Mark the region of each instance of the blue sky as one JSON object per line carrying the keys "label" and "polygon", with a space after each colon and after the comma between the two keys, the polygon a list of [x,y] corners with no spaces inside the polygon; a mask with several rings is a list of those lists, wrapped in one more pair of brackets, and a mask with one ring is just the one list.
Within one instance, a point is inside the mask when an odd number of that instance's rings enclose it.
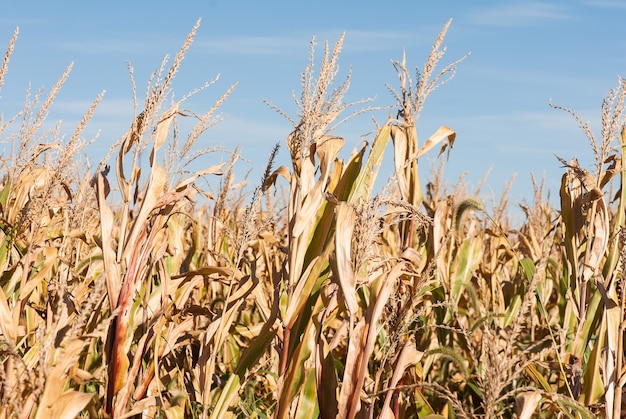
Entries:
{"label": "blue sky", "polygon": [[[165,53],[174,55],[199,16],[203,19],[195,40],[173,85],[178,97],[220,74],[219,82],[187,104],[197,112],[206,111],[235,81],[240,84],[221,109],[228,117],[205,134],[203,146],[215,144],[231,150],[240,145],[244,159],[239,168],[240,176],[252,169],[251,184],[260,176],[273,143],[283,142],[291,127],[287,120],[262,103],[265,98],[294,115],[292,90],[299,94],[299,76],[307,63],[311,37],[316,37],[320,54],[324,40],[334,43],[342,32],[346,32],[339,79],[352,69],[352,81],[348,101],[374,97],[378,106],[394,103],[385,85],[398,86],[391,59],[400,59],[404,48],[410,68],[422,66],[441,27],[452,17],[443,65],[472,53],[460,66],[455,79],[432,94],[418,122],[418,134],[422,142],[444,123],[457,132],[457,140],[446,167],[445,178],[452,185],[463,171],[473,186],[491,169],[487,184],[497,196],[511,177],[517,175],[511,194],[512,202],[531,197],[530,173],[546,177],[546,184],[556,197],[562,171],[554,154],[567,159],[575,156],[590,168],[593,156],[582,132],[568,114],[549,108],[548,101],[574,109],[600,134],[600,103],[610,88],[616,87],[619,74],[626,77],[626,0],[400,2],[320,0],[316,2],[215,0],[179,2],[154,1],[148,2],[5,2],[0,19],[0,44],[4,50],[16,26],[21,30],[2,91],[0,104],[5,120],[21,108],[29,82],[33,89],[50,88],[71,61],[75,66],[50,115],[63,121],[64,132],[70,133],[96,95],[106,89],[106,94],[86,132],[88,137],[99,131],[99,139],[87,150],[93,163],[126,131],[132,120],[132,94],[126,62],[132,63],[139,93],[143,94],[149,75],[158,68]],[[365,115],[337,130],[345,138],[348,151],[361,143],[361,136],[373,130],[372,115]],[[279,163],[286,163],[288,152],[283,145]],[[374,115],[382,124],[381,113]],[[421,167],[429,167],[426,158]]]}

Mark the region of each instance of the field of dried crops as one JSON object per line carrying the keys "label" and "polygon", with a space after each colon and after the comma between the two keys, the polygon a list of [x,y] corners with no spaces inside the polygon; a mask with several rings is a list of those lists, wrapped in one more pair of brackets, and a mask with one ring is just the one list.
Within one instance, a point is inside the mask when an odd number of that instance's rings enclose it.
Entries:
{"label": "field of dried crops", "polygon": [[[448,191],[437,171],[425,182],[417,168],[424,155],[440,152],[443,165],[457,134],[445,125],[425,141],[417,142],[416,125],[428,95],[453,77],[462,59],[440,68],[448,22],[414,78],[404,58],[394,63],[399,84],[388,87],[397,103],[386,122],[376,125],[376,135],[345,159],[338,157],[345,143],[332,129],[345,118],[368,112],[367,104],[343,102],[350,79],[336,80],[343,38],[321,52],[311,48],[310,64],[303,70],[297,116],[284,115],[294,126],[283,145],[290,154],[291,166],[273,166],[279,144],[268,155],[267,169],[257,188],[244,194],[232,187],[238,156],[234,149],[230,162],[190,172],[207,151],[194,147],[234,87],[228,90],[204,116],[185,111],[184,100],[172,103],[172,81],[195,35],[196,25],[170,64],[165,63],[151,78],[145,100],[129,118],[130,128],[97,167],[87,167],[78,158],[86,143],[81,133],[103,96],[97,98],[71,136],[47,128],[47,114],[70,71],[47,93],[30,94],[21,114],[0,122],[0,138],[12,152],[3,156],[0,192],[0,418],[140,417],[153,418],[222,418],[226,417],[327,418],[621,418],[624,377],[624,287],[620,286],[626,263],[626,195],[622,157],[626,149],[625,111],[626,81],[621,79],[602,104],[601,139],[575,112],[563,107],[587,135],[596,164],[590,171],[564,155],[559,209],[551,206],[539,181],[529,202],[521,205],[525,220],[515,228],[511,225],[506,195],[490,209],[462,185]],[[380,192],[374,186],[384,154],[393,154],[394,177]],[[1,89],[17,36],[16,30],[0,68]],[[184,134],[176,121],[195,118],[195,124]],[[204,179],[216,187],[210,192],[199,187]]]}

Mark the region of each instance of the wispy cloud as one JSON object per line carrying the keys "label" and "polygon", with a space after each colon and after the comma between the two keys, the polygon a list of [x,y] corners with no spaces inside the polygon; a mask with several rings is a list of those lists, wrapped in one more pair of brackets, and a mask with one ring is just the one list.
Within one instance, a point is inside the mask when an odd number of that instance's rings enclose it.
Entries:
{"label": "wispy cloud", "polygon": [[138,52],[151,53],[159,50],[160,42],[154,40],[142,41],[133,41],[126,39],[85,39],[83,40],[74,40],[70,42],[59,42],[55,44],[56,48],[73,52],[88,54],[137,54]]}
{"label": "wispy cloud", "polygon": [[[126,99],[120,98],[108,98],[105,93],[103,100],[97,107],[94,116],[100,118],[127,119],[129,123],[132,122],[133,102],[131,98]],[[75,117],[82,117],[92,104],[93,102],[89,100],[76,99],[72,100],[58,100],[54,102],[53,108],[56,112]]]}
{"label": "wispy cloud", "polygon": [[291,53],[295,50],[301,50],[303,45],[307,40],[305,37],[289,36],[237,36],[233,37],[204,40],[196,40],[194,44],[196,48],[203,48],[214,51],[225,53],[252,55],[282,55]]}
{"label": "wispy cloud", "polygon": [[314,36],[318,48],[323,48],[323,45],[327,40],[331,48],[343,31],[346,35],[344,46],[344,51],[349,50],[353,52],[380,51],[401,45],[408,47],[431,43],[433,35],[429,32],[425,33],[423,37],[417,36],[413,33],[390,31],[373,31],[351,30],[326,30],[311,34],[268,36],[238,36],[225,38],[196,40],[194,46],[218,52],[241,55],[289,55],[295,53],[302,54],[303,48],[307,47]]}
{"label": "wispy cloud", "polygon": [[498,5],[490,8],[486,8],[470,14],[468,18],[469,23],[488,26],[522,26],[531,25],[539,21],[560,20],[572,19],[572,15],[566,7],[548,2],[535,1],[529,2],[516,2]]}
{"label": "wispy cloud", "polygon": [[[433,36],[436,36],[437,31],[435,30],[428,32],[424,31],[423,37],[413,32],[381,31],[355,31],[347,30],[346,35],[345,48],[355,52],[359,52],[382,51],[391,49],[396,50],[399,45],[406,48],[421,45],[428,45],[432,44]],[[329,37],[329,41],[333,39]]]}
{"label": "wispy cloud", "polygon": [[23,26],[28,26],[43,25],[51,22],[45,19],[37,18],[28,18],[0,18],[0,25],[9,27],[10,28],[16,26],[20,27]]}
{"label": "wispy cloud", "polygon": [[610,8],[617,9],[622,9],[622,10],[626,9],[626,3],[622,0],[590,0],[582,2],[583,4],[594,7]]}

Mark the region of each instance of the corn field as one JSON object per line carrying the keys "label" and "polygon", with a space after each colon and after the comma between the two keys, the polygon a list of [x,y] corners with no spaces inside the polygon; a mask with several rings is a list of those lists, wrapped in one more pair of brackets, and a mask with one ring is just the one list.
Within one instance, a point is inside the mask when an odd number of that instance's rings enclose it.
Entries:
{"label": "corn field", "polygon": [[[185,99],[173,101],[173,81],[199,25],[199,20],[170,63],[167,59],[149,80],[145,101],[139,101],[133,81],[136,113],[129,116],[129,129],[95,168],[79,159],[87,143],[81,133],[103,97],[98,96],[70,136],[50,127],[47,115],[70,72],[70,66],[49,92],[29,93],[23,110],[9,119],[0,119],[0,140],[5,146],[0,184],[0,417],[5,418],[491,418],[624,418],[624,289],[621,278],[626,267],[626,168],[621,164],[626,150],[626,81],[620,78],[603,102],[599,138],[574,110],[551,103],[556,112],[567,112],[587,136],[596,164],[588,170],[567,154],[554,161],[563,167],[558,208],[550,204],[541,181],[534,181],[534,196],[520,205],[524,219],[514,227],[506,194],[490,208],[460,181],[453,189],[444,185],[442,172],[458,133],[444,125],[424,141],[418,140],[416,127],[428,96],[452,78],[465,57],[443,66],[446,23],[422,66],[414,72],[404,56],[392,64],[398,78],[389,90],[396,103],[385,122],[375,122],[375,134],[346,157],[340,157],[346,141],[333,133],[344,120],[372,111],[367,102],[344,103],[351,77],[338,78],[343,36],[319,53],[312,42],[309,64],[302,73],[296,116],[270,105],[294,126],[283,142],[268,150],[267,166],[255,189],[244,192],[234,187],[238,150],[224,163],[196,170],[209,149],[198,149],[196,142],[215,121],[217,111],[236,86],[229,88],[204,116],[185,109]],[[382,189],[378,175],[385,154],[393,156],[393,176]],[[428,178],[421,178],[419,164],[428,155],[442,163]],[[1,89],[18,33],[9,40],[0,72]],[[273,167],[283,147],[290,156],[289,166]],[[178,120],[193,121],[183,133]]]}

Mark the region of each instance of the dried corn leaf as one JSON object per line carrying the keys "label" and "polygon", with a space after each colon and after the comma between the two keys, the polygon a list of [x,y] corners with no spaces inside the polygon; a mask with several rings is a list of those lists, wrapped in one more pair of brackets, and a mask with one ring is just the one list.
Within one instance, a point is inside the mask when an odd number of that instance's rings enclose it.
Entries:
{"label": "dried corn leaf", "polygon": [[378,330],[377,324],[384,308],[396,284],[397,279],[403,274],[405,263],[397,263],[389,272],[373,280],[370,286],[371,300],[365,315],[360,319],[355,328],[350,334],[350,340],[344,374],[344,378],[338,401],[339,417],[356,417],[360,407],[360,394],[367,372],[368,361],[375,347]]}
{"label": "dried corn leaf", "polygon": [[606,409],[607,417],[611,417],[614,407],[615,395],[617,391],[621,391],[622,386],[619,383],[619,372],[616,370],[617,364],[618,349],[621,347],[618,342],[619,338],[620,324],[622,322],[624,313],[622,312],[615,286],[611,286],[607,294],[602,283],[597,285],[603,294],[605,309],[603,312],[603,321],[607,323],[606,332],[606,348],[603,352],[603,381],[605,392]]}
{"label": "dried corn leaf", "polygon": [[114,214],[106,202],[105,188],[106,176],[102,173],[96,174],[96,193],[100,216],[102,244],[102,251],[104,266],[104,271],[107,287],[107,293],[109,300],[111,311],[115,310],[117,306],[121,285],[119,266],[116,260],[115,247],[113,238],[114,228]]}
{"label": "dried corn leaf", "polygon": [[325,204],[324,194],[322,192],[326,182],[319,181],[309,192],[304,198],[301,205],[300,210],[297,214],[293,226],[292,233],[291,233],[294,238],[301,236],[305,230],[310,230],[314,225],[315,215],[320,211],[320,206]]}
{"label": "dried corn leaf", "polygon": [[440,155],[448,148],[452,149],[456,136],[455,131],[444,125],[443,125],[427,140],[417,152],[415,156],[410,159],[418,159],[429,151],[439,143],[443,142],[440,151]]}
{"label": "dried corn leaf", "polygon": [[124,250],[124,258],[128,258],[138,243],[138,237],[145,227],[145,223],[149,215],[154,209],[160,197],[164,192],[164,188],[167,181],[167,175],[166,171],[162,166],[155,164],[152,168],[150,179],[143,197],[140,209],[136,217],[133,221],[133,226],[130,233],[127,238]]}
{"label": "dried corn leaf", "polygon": [[399,355],[394,365],[392,377],[387,386],[388,390],[385,399],[380,416],[381,419],[391,419],[395,417],[393,412],[390,406],[392,397],[395,389],[406,370],[408,368],[417,364],[421,359],[424,353],[418,350],[414,339],[411,339],[406,342]]}
{"label": "dried corn leaf", "polygon": [[351,316],[355,314],[358,310],[358,305],[356,291],[356,278],[351,257],[353,233],[356,217],[354,207],[342,201],[336,208],[335,258],[336,267],[335,272],[344,297],[346,306]]}
{"label": "dried corn leaf", "polygon": [[530,419],[533,417],[536,410],[542,398],[541,392],[535,390],[533,391],[526,391],[519,394],[516,398],[516,407],[519,419]]}
{"label": "dried corn leaf", "polygon": [[323,135],[316,143],[316,150],[319,160],[319,165],[322,179],[327,179],[329,172],[331,163],[335,160],[342,148],[345,142],[343,138],[335,136]]}
{"label": "dried corn leaf", "polygon": [[10,342],[15,346],[17,339],[17,324],[14,324],[12,312],[9,306],[9,303],[2,287],[0,287],[0,330],[2,331],[2,335]]}
{"label": "dried corn leaf", "polygon": [[291,180],[291,175],[289,169],[285,166],[281,166],[273,172],[272,173],[265,181],[263,188],[265,190],[269,188],[270,186],[275,185],[277,178],[279,175],[284,177],[290,184]]}
{"label": "dried corn leaf", "polygon": [[396,125],[392,125],[390,129],[390,133],[394,146],[394,161],[395,173],[402,198],[407,199],[410,195],[409,179],[405,171],[408,162],[410,164],[409,147],[408,138],[405,129]]}
{"label": "dried corn leaf", "polygon": [[[84,393],[74,390],[68,390],[46,403],[41,401],[35,419],[74,419],[87,407],[94,397],[92,394]],[[47,388],[50,385],[48,380]]]}
{"label": "dried corn leaf", "polygon": [[315,288],[322,270],[327,266],[328,260],[328,249],[324,254],[313,259],[309,264],[297,282],[290,299],[283,321],[286,328],[290,328],[294,324],[301,312],[310,296]]}
{"label": "dried corn leaf", "polygon": [[364,167],[359,171],[358,176],[354,182],[352,191],[349,200],[352,203],[358,203],[360,199],[365,198],[370,195],[376,179],[390,136],[391,130],[391,125],[388,121],[379,131],[374,141],[370,152]]}

